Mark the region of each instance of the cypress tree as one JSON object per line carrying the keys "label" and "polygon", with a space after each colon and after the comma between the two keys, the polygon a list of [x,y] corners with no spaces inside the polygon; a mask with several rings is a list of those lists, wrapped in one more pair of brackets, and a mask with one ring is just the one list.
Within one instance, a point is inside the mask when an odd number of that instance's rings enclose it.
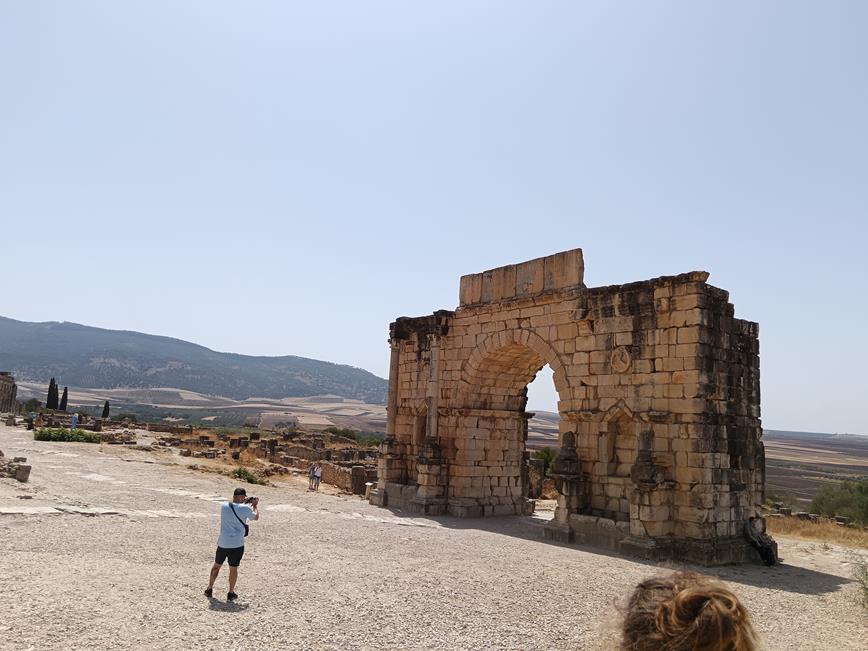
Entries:
{"label": "cypress tree", "polygon": [[106,400],[103,409],[102,414],[102,418],[106,419],[107,418],[109,417],[109,402],[110,401]]}
{"label": "cypress tree", "polygon": [[66,412],[67,408],[68,396],[68,387],[65,386],[59,405],[59,410],[65,412]]}
{"label": "cypress tree", "polygon": [[52,377],[49,384],[47,397],[46,402],[46,408],[52,410],[56,410],[58,407],[58,391],[56,382],[54,378]]}

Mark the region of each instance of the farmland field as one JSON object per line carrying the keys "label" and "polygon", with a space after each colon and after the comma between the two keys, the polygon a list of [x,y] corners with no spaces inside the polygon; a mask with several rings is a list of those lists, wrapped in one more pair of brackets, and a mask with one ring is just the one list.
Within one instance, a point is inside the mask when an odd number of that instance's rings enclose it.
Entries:
{"label": "farmland field", "polygon": [[766,430],[764,434],[767,473],[766,482],[766,492],[768,496],[791,496],[806,506],[822,487],[836,481],[868,478],[868,436],[841,434],[794,432]]}
{"label": "farmland field", "polygon": [[[824,486],[838,481],[868,478],[868,436],[858,435],[782,431],[768,429],[764,431],[763,439],[766,453],[766,495],[776,499],[793,500],[796,506],[806,508],[815,495]],[[550,412],[537,412],[530,424],[527,448],[558,447],[558,415]]]}

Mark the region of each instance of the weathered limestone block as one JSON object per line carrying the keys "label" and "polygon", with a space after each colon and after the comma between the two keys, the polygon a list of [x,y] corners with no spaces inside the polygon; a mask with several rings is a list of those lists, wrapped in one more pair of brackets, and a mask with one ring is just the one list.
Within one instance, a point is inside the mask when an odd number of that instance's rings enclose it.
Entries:
{"label": "weathered limestone block", "polygon": [[31,470],[31,466],[26,464],[26,457],[18,457],[6,458],[0,450],[0,477],[5,477],[15,479],[20,482],[28,482]]}

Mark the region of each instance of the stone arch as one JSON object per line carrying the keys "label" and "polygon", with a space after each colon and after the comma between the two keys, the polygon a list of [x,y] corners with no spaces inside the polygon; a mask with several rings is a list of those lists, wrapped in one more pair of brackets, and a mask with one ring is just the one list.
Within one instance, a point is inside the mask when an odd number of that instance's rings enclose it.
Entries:
{"label": "stone arch", "polygon": [[[761,503],[763,482],[759,382],[758,324],[736,318],[727,292],[707,284],[707,272],[693,272],[622,285],[588,288],[583,282],[583,254],[577,249],[461,277],[458,308],[416,317],[399,317],[389,326],[390,354],[386,436],[380,449],[377,488],[371,491],[371,502],[432,515],[447,513],[468,517],[529,512],[521,474],[527,418],[525,387],[544,364],[552,366],[561,415],[562,453],[558,467],[558,509],[546,535],[562,541],[600,542],[646,558],[661,559],[674,554],[695,562],[729,562],[747,559],[755,551],[740,537],[748,514]],[[428,405],[423,446],[413,445],[421,433],[420,403]]]}
{"label": "stone arch", "polygon": [[448,511],[464,515],[525,512],[530,505],[526,497],[527,479],[525,445],[527,434],[527,386],[545,364],[549,364],[553,370],[555,386],[560,398],[559,410],[564,411],[572,397],[567,371],[568,366],[554,347],[537,333],[526,329],[511,329],[489,334],[472,349],[461,365],[453,402],[458,420],[456,430],[462,435],[453,437],[446,452],[450,469],[446,487],[449,500]]}
{"label": "stone arch", "polygon": [[559,410],[563,403],[571,398],[570,385],[566,370],[567,366],[552,345],[532,330],[520,329],[492,333],[478,344],[462,366],[456,404],[471,408],[498,409],[509,411],[522,411],[524,406],[521,402],[524,398],[522,392],[541,368],[547,364],[552,368],[555,387],[560,399]]}

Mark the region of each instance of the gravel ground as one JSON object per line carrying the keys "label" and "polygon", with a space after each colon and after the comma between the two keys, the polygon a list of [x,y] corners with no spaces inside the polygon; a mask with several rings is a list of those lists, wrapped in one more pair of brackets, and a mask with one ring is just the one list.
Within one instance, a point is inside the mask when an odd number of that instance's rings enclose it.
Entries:
{"label": "gravel ground", "polygon": [[[666,569],[592,549],[554,545],[540,540],[541,518],[495,518],[480,520],[407,517],[331,491],[308,493],[304,478],[289,478],[278,487],[250,487],[262,497],[263,520],[253,523],[237,585],[241,603],[226,603],[226,569],[218,580],[213,601],[202,596],[216,543],[220,496],[229,496],[236,483],[225,477],[188,469],[174,453],[147,453],[111,446],[36,442],[21,428],[0,427],[0,448],[7,456],[26,455],[33,466],[29,485],[0,479],[0,649],[611,649],[617,643],[618,607],[639,580]],[[754,565],[715,570],[747,603],[766,649],[866,649],[868,619],[857,603],[846,550],[839,547],[782,539],[783,566],[769,569]]]}

